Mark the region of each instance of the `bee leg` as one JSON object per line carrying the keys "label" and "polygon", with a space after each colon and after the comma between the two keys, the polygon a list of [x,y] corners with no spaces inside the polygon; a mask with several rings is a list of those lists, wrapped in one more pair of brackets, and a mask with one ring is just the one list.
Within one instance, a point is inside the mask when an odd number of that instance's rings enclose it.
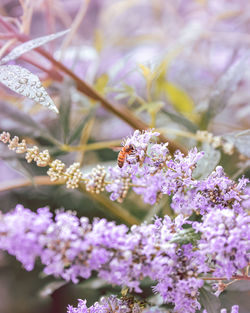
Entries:
{"label": "bee leg", "polygon": [[[135,158],[137,162],[140,162],[140,160],[139,156],[137,156],[130,161],[126,158],[126,162],[129,164],[134,164],[135,162]],[[131,155],[133,155],[132,153]]]}

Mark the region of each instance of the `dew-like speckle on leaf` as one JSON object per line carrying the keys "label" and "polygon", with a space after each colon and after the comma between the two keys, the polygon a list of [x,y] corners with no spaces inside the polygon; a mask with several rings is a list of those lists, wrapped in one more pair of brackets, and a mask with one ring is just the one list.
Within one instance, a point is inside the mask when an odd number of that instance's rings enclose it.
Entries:
{"label": "dew-like speckle on leaf", "polygon": [[43,45],[48,42],[60,37],[66,34],[69,30],[65,30],[57,33],[46,36],[40,37],[37,38],[26,42],[16,47],[8,54],[3,58],[0,60],[0,64],[4,64],[8,62],[18,58],[19,57],[23,54],[36,48]]}
{"label": "dew-like speckle on leaf", "polygon": [[0,67],[0,82],[15,92],[24,96],[36,102],[41,104],[58,113],[58,110],[53,101],[48,94],[45,89],[42,85],[38,77],[30,72],[30,71],[26,69],[16,65],[4,65]]}

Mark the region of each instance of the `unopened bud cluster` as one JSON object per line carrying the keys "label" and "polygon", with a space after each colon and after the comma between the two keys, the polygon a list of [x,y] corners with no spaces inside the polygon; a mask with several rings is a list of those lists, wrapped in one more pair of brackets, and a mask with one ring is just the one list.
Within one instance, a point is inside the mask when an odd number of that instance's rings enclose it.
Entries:
{"label": "unopened bud cluster", "polygon": [[76,162],[69,166],[69,167],[65,172],[64,177],[66,180],[66,187],[69,188],[74,189],[79,187],[79,184],[81,180],[82,176],[82,174],[80,168],[80,163],[78,162]]}
{"label": "unopened bud cluster", "polygon": [[47,172],[47,173],[50,178],[50,180],[54,182],[60,180],[58,179],[63,179],[66,183],[66,187],[69,188],[74,189],[79,187],[79,184],[82,178],[82,174],[80,170],[80,165],[78,162],[74,163],[71,165],[66,170],[66,165],[61,161],[57,159],[50,164],[50,168]]}
{"label": "unopened bud cluster", "polygon": [[47,172],[48,176],[49,176],[51,181],[53,182],[59,180],[63,175],[65,171],[66,166],[65,165],[63,162],[57,159],[50,164],[50,168]]}
{"label": "unopened bud cluster", "polygon": [[0,133],[0,139],[3,143],[8,144],[8,148],[13,151],[17,153],[25,153],[25,157],[28,163],[31,163],[32,161],[36,162],[37,166],[44,167],[48,166],[50,167],[47,173],[52,181],[54,182],[62,178],[66,183],[66,187],[74,189],[74,188],[78,188],[80,182],[82,178],[82,174],[80,170],[80,163],[73,163],[67,170],[65,164],[59,160],[55,160],[51,162],[51,158],[48,150],[44,150],[40,152],[39,148],[36,146],[31,147],[27,147],[26,141],[23,139],[20,143],[19,137],[15,136],[11,139],[10,133],[6,132]]}
{"label": "unopened bud cluster", "polygon": [[118,202],[122,203],[125,198],[126,198],[129,188],[130,178],[128,177],[123,177],[121,183],[122,181],[122,185],[121,187],[119,196],[117,200]]}
{"label": "unopened bud cluster", "polygon": [[48,150],[44,150],[40,152],[38,147],[34,146],[30,148],[28,148],[25,140],[24,139],[20,142],[18,136],[14,136],[11,140],[11,135],[7,132],[3,132],[0,136],[0,142],[1,140],[4,144],[8,143],[8,148],[13,151],[14,151],[19,154],[24,153],[26,153],[25,157],[28,163],[30,163],[33,161],[35,161],[38,167],[45,167],[49,165],[50,163],[50,157],[49,152]]}
{"label": "unopened bud cluster", "polygon": [[91,173],[87,176],[89,178],[87,183],[86,184],[86,190],[89,192],[99,194],[99,193],[104,191],[105,189],[105,182],[106,172],[104,167],[99,165],[97,165],[97,167],[92,169]]}

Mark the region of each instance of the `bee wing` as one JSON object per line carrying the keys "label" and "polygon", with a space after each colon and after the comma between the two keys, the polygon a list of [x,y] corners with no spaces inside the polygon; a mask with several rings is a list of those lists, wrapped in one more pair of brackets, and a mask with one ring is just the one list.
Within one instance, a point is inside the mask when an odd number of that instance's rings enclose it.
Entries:
{"label": "bee wing", "polygon": [[120,152],[122,148],[123,147],[110,147],[113,151],[118,152]]}

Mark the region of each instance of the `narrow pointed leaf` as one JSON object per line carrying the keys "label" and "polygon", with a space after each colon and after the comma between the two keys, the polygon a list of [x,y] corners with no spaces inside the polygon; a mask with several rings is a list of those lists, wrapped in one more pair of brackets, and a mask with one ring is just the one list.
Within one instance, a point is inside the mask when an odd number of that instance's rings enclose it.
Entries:
{"label": "narrow pointed leaf", "polygon": [[180,231],[174,235],[170,242],[177,243],[182,245],[191,243],[194,245],[196,244],[197,240],[201,239],[200,238],[200,234],[195,232],[196,231],[192,228],[187,228],[189,229],[185,229],[181,231]]}
{"label": "narrow pointed leaf", "polygon": [[70,129],[70,125],[71,107],[71,101],[70,92],[69,88],[66,88],[66,84],[62,90],[59,111],[59,118],[62,130],[63,142],[66,143],[69,133]]}
{"label": "narrow pointed leaf", "polygon": [[97,91],[101,94],[105,94],[105,89],[109,81],[109,76],[106,74],[102,74],[96,81],[95,86],[94,86]]}
{"label": "narrow pointed leaf", "polygon": [[64,286],[69,283],[66,281],[53,281],[44,286],[39,292],[39,296],[43,298],[50,296],[56,291],[60,288]]}
{"label": "narrow pointed leaf", "polygon": [[81,134],[82,131],[85,125],[95,114],[95,109],[93,109],[86,118],[86,116],[83,117],[83,118],[75,127],[69,135],[68,142],[66,143],[71,144],[75,141],[75,140],[80,138]]}
{"label": "narrow pointed leaf", "polygon": [[45,89],[42,85],[38,77],[30,72],[30,71],[26,69],[16,65],[4,65],[0,67],[0,82],[2,83],[13,91],[47,107],[57,113],[59,112],[53,101],[48,94]]}
{"label": "narrow pointed leaf", "polygon": [[205,153],[203,157],[197,162],[197,165],[193,173],[193,177],[200,180],[204,179],[209,176],[218,164],[220,160],[221,156],[221,155],[220,151],[215,149],[211,146],[208,144],[203,144],[202,149]]}
{"label": "narrow pointed leaf", "polygon": [[170,112],[170,111],[164,108],[160,111],[169,117],[172,121],[183,126],[190,131],[194,133],[198,130],[198,127],[194,124],[188,119],[179,113]]}
{"label": "narrow pointed leaf", "polygon": [[146,80],[152,79],[151,78],[151,70],[146,66],[142,64],[139,64],[139,66],[143,75]]}
{"label": "narrow pointed leaf", "polygon": [[174,106],[176,110],[184,114],[191,113],[192,113],[194,109],[194,105],[193,101],[189,95],[182,89],[176,85],[168,81],[166,81],[164,85],[164,89],[166,96],[170,103]]}
{"label": "narrow pointed leaf", "polygon": [[[231,309],[233,305],[239,305],[240,309],[239,312],[242,313],[249,313],[249,302],[250,290],[242,290],[242,288],[241,284],[236,285],[238,288],[232,291],[230,287],[232,286],[236,283],[234,283],[226,289],[220,296],[220,300],[222,304],[222,307],[227,309],[228,311],[226,312],[231,312]],[[239,283],[246,283],[243,281],[239,281]]]}
{"label": "narrow pointed leaf", "polygon": [[8,54],[5,57],[0,60],[0,64],[4,64],[8,62],[16,59],[21,56],[21,55],[38,47],[43,45],[44,44],[62,36],[66,34],[70,30],[66,30],[57,33],[41,37],[28,41],[16,47]]}

